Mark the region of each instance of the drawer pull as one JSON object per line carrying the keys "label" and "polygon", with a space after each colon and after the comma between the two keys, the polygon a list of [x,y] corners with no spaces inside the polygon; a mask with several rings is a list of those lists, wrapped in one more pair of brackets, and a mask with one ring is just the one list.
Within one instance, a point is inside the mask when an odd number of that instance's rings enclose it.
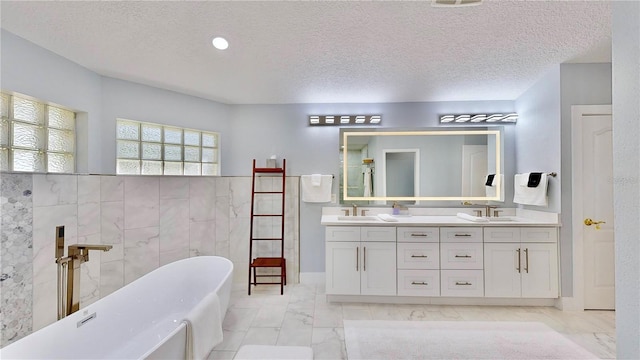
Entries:
{"label": "drawer pull", "polygon": [[470,237],[473,235],[469,234],[459,234],[457,233],[453,235],[456,237]]}
{"label": "drawer pull", "polygon": [[470,258],[473,256],[469,255],[455,255],[455,258]]}
{"label": "drawer pull", "polygon": [[410,284],[415,285],[424,285],[424,286],[428,285],[428,283],[423,281],[420,282],[416,281],[412,281],[412,283]]}
{"label": "drawer pull", "polygon": [[428,234],[422,233],[411,233],[410,237],[428,237]]}
{"label": "drawer pull", "polygon": [[466,282],[458,282],[458,280],[455,284],[456,286],[460,285],[461,286],[468,286],[473,284],[469,282],[464,281]]}
{"label": "drawer pull", "polygon": [[429,256],[425,255],[411,255],[412,258],[426,258]]}

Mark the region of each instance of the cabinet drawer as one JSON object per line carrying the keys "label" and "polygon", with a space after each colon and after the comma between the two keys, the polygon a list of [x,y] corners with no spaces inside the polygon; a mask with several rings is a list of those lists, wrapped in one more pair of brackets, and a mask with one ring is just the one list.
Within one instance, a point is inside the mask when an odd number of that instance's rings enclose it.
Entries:
{"label": "cabinet drawer", "polygon": [[397,242],[439,242],[439,228],[435,227],[398,227],[397,230]]}
{"label": "cabinet drawer", "polygon": [[520,242],[521,236],[521,228],[515,227],[484,227],[484,243],[494,243],[507,242],[511,243],[516,242]]}
{"label": "cabinet drawer", "polygon": [[462,297],[481,297],[484,295],[483,272],[482,270],[441,270],[441,296]]}
{"label": "cabinet drawer", "polygon": [[360,227],[360,241],[380,241],[389,242],[389,241],[396,242],[396,227]]}
{"label": "cabinet drawer", "polygon": [[441,269],[483,269],[483,243],[442,243],[440,246],[440,257]]}
{"label": "cabinet drawer", "polygon": [[398,269],[439,269],[439,243],[397,243],[397,265]]}
{"label": "cabinet drawer", "polygon": [[360,241],[360,227],[354,226],[327,226],[325,232],[325,240],[329,242],[342,241]]}
{"label": "cabinet drawer", "polygon": [[398,290],[397,292],[398,296],[440,296],[440,270],[399,270],[397,283],[398,285]]}
{"label": "cabinet drawer", "polygon": [[482,227],[441,227],[440,230],[440,242],[482,242]]}
{"label": "cabinet drawer", "polygon": [[557,233],[557,228],[551,227],[529,227],[525,228],[521,228],[521,242],[552,243],[557,243],[558,234]]}

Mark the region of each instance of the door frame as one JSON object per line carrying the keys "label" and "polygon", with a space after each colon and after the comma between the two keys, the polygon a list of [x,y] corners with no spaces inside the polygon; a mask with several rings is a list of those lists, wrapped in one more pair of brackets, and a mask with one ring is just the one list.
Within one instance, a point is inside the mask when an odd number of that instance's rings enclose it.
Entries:
{"label": "door frame", "polygon": [[572,232],[572,240],[573,280],[573,297],[569,298],[563,298],[562,308],[565,310],[571,310],[584,311],[584,245],[583,238],[584,234],[583,223],[584,216],[582,194],[583,190],[582,171],[583,155],[581,150],[583,145],[582,136],[583,129],[582,118],[586,116],[601,116],[612,115],[612,105],[573,105],[571,108],[571,154],[572,164],[571,168],[572,190],[572,216],[571,220]]}

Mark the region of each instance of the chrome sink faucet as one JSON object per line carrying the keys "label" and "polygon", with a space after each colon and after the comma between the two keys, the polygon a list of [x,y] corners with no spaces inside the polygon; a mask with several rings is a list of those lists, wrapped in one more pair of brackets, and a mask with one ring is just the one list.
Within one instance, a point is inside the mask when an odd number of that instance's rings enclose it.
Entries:
{"label": "chrome sink faucet", "polygon": [[352,215],[354,216],[358,216],[357,211],[358,206],[354,203],[352,205]]}

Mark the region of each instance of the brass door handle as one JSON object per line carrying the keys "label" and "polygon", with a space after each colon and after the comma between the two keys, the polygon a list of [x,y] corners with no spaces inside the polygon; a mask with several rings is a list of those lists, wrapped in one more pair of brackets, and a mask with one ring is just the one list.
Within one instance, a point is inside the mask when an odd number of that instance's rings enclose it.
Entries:
{"label": "brass door handle", "polygon": [[600,228],[600,224],[603,224],[607,222],[603,221],[595,221],[589,218],[585,218],[584,223],[587,226],[595,225],[595,227],[598,231]]}

